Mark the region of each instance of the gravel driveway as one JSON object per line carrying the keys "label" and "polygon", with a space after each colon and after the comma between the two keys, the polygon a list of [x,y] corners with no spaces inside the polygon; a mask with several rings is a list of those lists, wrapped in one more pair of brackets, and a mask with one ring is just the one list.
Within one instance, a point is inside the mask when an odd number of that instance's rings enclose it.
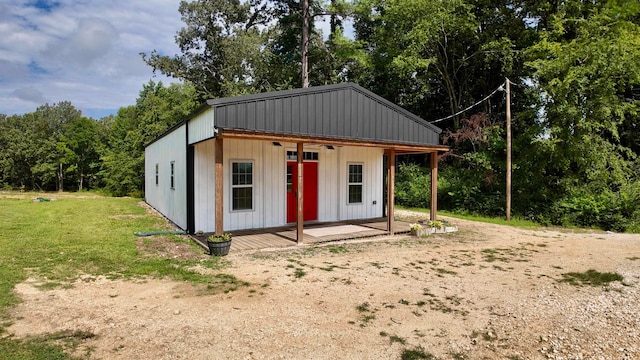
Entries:
{"label": "gravel driveway", "polygon": [[[405,236],[388,237],[275,252],[242,253],[229,256],[231,266],[215,279],[228,279],[238,290],[218,293],[202,287],[167,280],[115,281],[99,278],[77,282],[72,289],[38,290],[36,278],[15,287],[25,301],[15,308],[9,332],[18,336],[39,335],[63,330],[82,331],[96,336],[85,338],[73,353],[91,359],[394,359],[410,355],[441,359],[640,359],[640,235],[542,229],[530,230],[453,219],[460,232],[422,239]],[[622,275],[624,280],[596,286],[566,282],[570,273],[583,274],[588,270]]]}

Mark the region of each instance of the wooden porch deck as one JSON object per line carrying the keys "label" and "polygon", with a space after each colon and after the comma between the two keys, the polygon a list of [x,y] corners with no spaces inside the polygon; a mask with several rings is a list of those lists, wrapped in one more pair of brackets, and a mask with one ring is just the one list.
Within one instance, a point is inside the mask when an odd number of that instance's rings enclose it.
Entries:
{"label": "wooden porch deck", "polygon": [[[304,235],[302,244],[316,244],[329,242],[378,236],[387,234],[386,228],[387,224],[386,218],[375,218],[373,219],[321,223],[310,223],[304,225]],[[233,238],[230,252],[240,252],[250,250],[291,247],[296,245],[296,225],[292,224],[287,226],[261,229],[231,231]],[[394,233],[399,234],[410,232],[410,223],[394,220]],[[213,233],[207,233],[200,235],[191,235],[195,241],[206,248],[206,238]]]}

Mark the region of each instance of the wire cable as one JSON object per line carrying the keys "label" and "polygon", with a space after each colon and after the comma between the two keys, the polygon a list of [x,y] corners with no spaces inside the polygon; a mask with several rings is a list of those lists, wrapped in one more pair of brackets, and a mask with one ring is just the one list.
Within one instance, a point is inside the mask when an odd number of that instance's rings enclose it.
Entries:
{"label": "wire cable", "polygon": [[502,84],[487,96],[474,104],[456,113],[443,118],[428,122],[432,124],[442,121],[450,119],[463,113],[479,105],[491,97],[496,93],[499,91],[504,91],[504,85],[506,84]]}

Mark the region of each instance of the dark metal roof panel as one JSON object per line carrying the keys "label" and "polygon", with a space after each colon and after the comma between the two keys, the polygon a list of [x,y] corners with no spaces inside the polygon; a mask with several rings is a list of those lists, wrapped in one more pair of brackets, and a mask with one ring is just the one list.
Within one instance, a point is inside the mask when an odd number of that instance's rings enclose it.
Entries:
{"label": "dark metal roof panel", "polygon": [[220,99],[208,100],[207,103],[214,108],[217,127],[262,132],[273,134],[314,136],[343,139],[410,144],[439,145],[438,136],[440,129],[409,112],[355,84],[345,83],[340,84],[274,92]]}

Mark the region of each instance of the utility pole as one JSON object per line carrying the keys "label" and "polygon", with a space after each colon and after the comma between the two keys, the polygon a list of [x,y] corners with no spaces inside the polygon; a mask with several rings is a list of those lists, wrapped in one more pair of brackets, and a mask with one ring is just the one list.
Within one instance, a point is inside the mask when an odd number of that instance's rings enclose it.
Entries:
{"label": "utility pole", "polygon": [[309,0],[302,0],[302,16],[303,20],[302,31],[301,57],[302,67],[302,88],[308,88],[309,86],[308,56],[308,49],[309,43],[308,39],[309,25]]}
{"label": "utility pole", "polygon": [[506,217],[507,221],[510,221],[511,215],[511,181],[512,183],[511,174],[512,170],[511,155],[511,108],[510,83],[510,79],[506,78],[506,138],[507,145],[506,174]]}

